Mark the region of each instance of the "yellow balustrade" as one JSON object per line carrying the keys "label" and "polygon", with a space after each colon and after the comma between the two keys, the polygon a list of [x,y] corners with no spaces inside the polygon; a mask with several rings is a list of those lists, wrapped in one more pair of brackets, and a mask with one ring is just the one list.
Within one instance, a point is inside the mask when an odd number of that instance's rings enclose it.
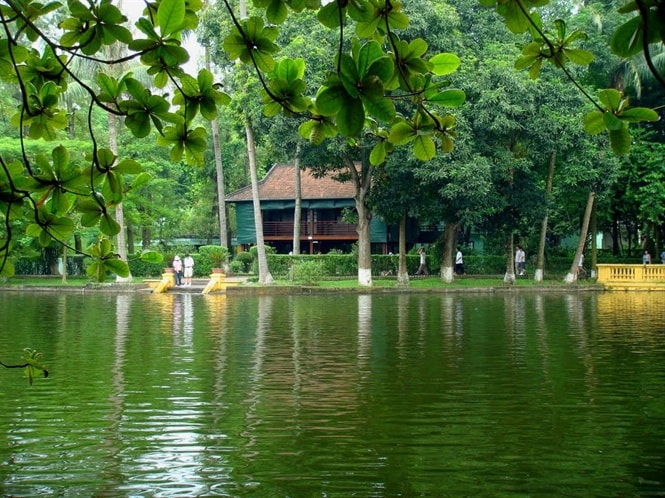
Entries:
{"label": "yellow balustrade", "polygon": [[604,285],[606,289],[625,289],[648,290],[665,290],[665,265],[655,264],[646,265],[642,264],[597,264],[597,282]]}

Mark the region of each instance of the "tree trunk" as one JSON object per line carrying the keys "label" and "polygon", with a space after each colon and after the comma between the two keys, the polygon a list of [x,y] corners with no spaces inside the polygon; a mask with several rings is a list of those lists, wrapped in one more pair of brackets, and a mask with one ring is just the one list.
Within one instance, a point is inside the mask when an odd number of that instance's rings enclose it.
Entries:
{"label": "tree trunk", "polygon": [[127,226],[127,245],[128,253],[130,254],[134,254],[135,252],[135,248],[133,231],[133,227],[131,221],[128,221]]}
{"label": "tree trunk", "polygon": [[295,194],[294,220],[293,235],[293,244],[292,255],[300,255],[300,250],[301,224],[302,214],[301,207],[302,203],[301,192],[300,156],[301,146],[299,141],[296,147],[296,156],[294,162]]}
{"label": "tree trunk", "polygon": [[503,282],[507,284],[514,284],[516,278],[515,275],[515,269],[514,246],[514,235],[512,232],[507,236],[506,245],[506,249],[507,253],[506,258],[506,273],[505,271]]}
{"label": "tree trunk", "polygon": [[371,287],[373,283],[372,279],[371,260],[371,245],[370,226],[372,214],[366,205],[362,202],[356,201],[356,207],[358,214],[358,221],[357,232],[359,236],[358,245],[358,284],[361,286]]}
{"label": "tree trunk", "polygon": [[62,281],[64,284],[67,280],[67,246],[63,244],[62,263]]}
{"label": "tree trunk", "polygon": [[443,258],[441,263],[440,272],[442,280],[447,283],[452,283],[454,280],[454,265],[457,234],[459,227],[459,223],[446,223],[444,228],[443,237]]}
{"label": "tree trunk", "polygon": [[351,159],[347,159],[347,166],[354,182],[355,190],[355,205],[358,216],[357,232],[359,237],[358,242],[358,285],[368,287],[372,286],[371,255],[371,242],[370,225],[372,214],[366,202],[368,193],[371,186],[372,166],[369,164],[368,155],[364,152],[359,171]]}
{"label": "tree trunk", "polygon": [[268,284],[273,283],[273,279],[269,271],[265,250],[259,192],[258,185],[258,177],[256,165],[256,160],[254,134],[250,120],[248,118],[245,125],[247,141],[248,159],[250,171],[256,236],[258,261],[259,281],[260,284]]}
{"label": "tree trunk", "polygon": [[[215,165],[218,206],[219,238],[221,247],[230,247],[228,233],[225,198],[224,174],[221,151],[220,135],[219,130],[219,124],[216,117],[211,123],[213,148]],[[206,69],[210,72],[210,57],[208,48],[206,46],[205,53],[205,59]]]}
{"label": "tree trunk", "polygon": [[[127,249],[125,228],[124,219],[124,213],[123,204],[119,203],[115,209],[115,218],[120,227],[120,229],[116,237],[116,249],[120,259],[123,261],[127,262]],[[109,141],[109,147],[113,154],[117,156],[118,154],[117,135],[117,127],[118,125],[117,118],[113,113],[108,113]],[[131,272],[127,277],[116,276],[116,282],[128,282],[132,280]]]}
{"label": "tree trunk", "polygon": [[399,285],[409,285],[409,279],[408,270],[406,262],[406,231],[407,213],[405,212],[400,219],[399,226],[399,247],[398,264],[397,281]]}
{"label": "tree trunk", "polygon": [[569,272],[563,280],[567,283],[573,283],[577,281],[577,273],[578,263],[584,249],[592,210],[595,198],[595,192],[590,190],[588,198],[584,216],[578,246]]}
{"label": "tree trunk", "polygon": [[145,249],[149,248],[149,247],[151,243],[151,231],[149,227],[147,226],[143,226],[142,229],[141,239],[142,241],[142,248]]}
{"label": "tree trunk", "polygon": [[597,230],[597,206],[595,202],[593,204],[590,222],[590,226],[589,230],[591,235],[591,251],[590,274],[591,278],[596,278],[597,258],[597,242],[596,238]]}
{"label": "tree trunk", "polygon": [[545,252],[546,240],[548,225],[549,200],[553,184],[553,177],[555,169],[556,159],[556,151],[553,151],[551,155],[546,182],[546,201],[545,214],[541,224],[539,243],[536,261],[536,268],[534,274],[534,281],[538,282],[542,282],[544,278],[544,272]]}

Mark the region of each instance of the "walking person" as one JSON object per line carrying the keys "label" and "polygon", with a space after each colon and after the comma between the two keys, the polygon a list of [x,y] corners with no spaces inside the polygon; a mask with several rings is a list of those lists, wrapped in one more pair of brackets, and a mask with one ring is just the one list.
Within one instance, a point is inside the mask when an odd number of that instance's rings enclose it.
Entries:
{"label": "walking person", "polygon": [[661,263],[665,265],[665,250],[663,250],[660,255],[661,261]]}
{"label": "walking person", "polygon": [[578,261],[578,277],[580,277],[584,275],[585,274],[584,265],[584,255],[582,252]]}
{"label": "walking person", "polygon": [[455,264],[454,271],[456,275],[464,275],[465,273],[463,259],[463,255],[461,251],[461,248],[458,247],[455,259]]}
{"label": "walking person", "polygon": [[423,247],[420,247],[418,251],[420,258],[420,264],[418,269],[415,274],[416,275],[429,275],[429,274],[426,263],[426,255],[425,251]]}
{"label": "walking person", "polygon": [[651,257],[650,253],[646,250],[645,249],[643,256],[643,264],[651,264]]}
{"label": "walking person", "polygon": [[525,251],[518,244],[517,249],[515,256],[515,260],[517,272],[518,276],[522,276],[526,274],[525,269]]}
{"label": "walking person", "polygon": [[191,286],[193,273],[194,263],[193,259],[189,253],[187,253],[183,261],[184,265],[184,286]]}
{"label": "walking person", "polygon": [[182,284],[183,270],[183,266],[182,261],[178,255],[175,255],[172,266],[174,271],[175,279],[175,286],[181,286]]}

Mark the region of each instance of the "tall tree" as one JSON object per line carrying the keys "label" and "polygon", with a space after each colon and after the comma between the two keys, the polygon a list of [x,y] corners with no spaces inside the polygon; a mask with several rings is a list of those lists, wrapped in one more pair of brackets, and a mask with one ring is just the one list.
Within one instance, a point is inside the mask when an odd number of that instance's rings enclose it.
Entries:
{"label": "tall tree", "polygon": [[[259,283],[264,284],[269,284],[273,282],[272,276],[269,270],[267,260],[263,235],[263,225],[258,185],[258,178],[256,160],[256,152],[253,126],[249,113],[245,110],[246,115],[245,122],[245,128],[247,139],[247,145],[248,161],[250,170],[254,213],[254,222],[256,230],[257,252],[258,261]],[[243,19],[247,17],[247,10],[245,0],[240,0],[240,17]]]}
{"label": "tall tree", "polygon": [[580,231],[579,241],[569,270],[563,280],[567,283],[572,283],[576,281],[578,276],[578,270],[580,259],[581,258],[587,241],[588,230],[596,194],[595,191],[591,190],[588,195],[586,207]]}

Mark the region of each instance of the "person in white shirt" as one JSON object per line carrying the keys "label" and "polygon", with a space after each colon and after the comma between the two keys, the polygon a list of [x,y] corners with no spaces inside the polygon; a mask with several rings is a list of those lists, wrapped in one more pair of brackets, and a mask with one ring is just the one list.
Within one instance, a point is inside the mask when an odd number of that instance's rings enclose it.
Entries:
{"label": "person in white shirt", "polygon": [[463,261],[463,255],[460,248],[458,247],[455,260],[455,266],[454,270],[456,275],[463,275],[465,274]]}
{"label": "person in white shirt", "polygon": [[183,262],[184,264],[184,286],[191,286],[194,266],[194,261],[190,254],[186,254]]}
{"label": "person in white shirt", "polygon": [[526,274],[525,269],[525,251],[518,244],[515,259],[517,274],[521,276]]}
{"label": "person in white shirt", "polygon": [[418,269],[415,274],[416,275],[429,275],[429,274],[426,263],[426,255],[425,251],[423,247],[420,247],[418,251],[418,252],[420,256],[420,264]]}
{"label": "person in white shirt", "polygon": [[175,254],[173,262],[173,267],[175,278],[175,282],[176,286],[180,286],[182,284],[183,270],[183,265],[181,260],[179,256]]}

